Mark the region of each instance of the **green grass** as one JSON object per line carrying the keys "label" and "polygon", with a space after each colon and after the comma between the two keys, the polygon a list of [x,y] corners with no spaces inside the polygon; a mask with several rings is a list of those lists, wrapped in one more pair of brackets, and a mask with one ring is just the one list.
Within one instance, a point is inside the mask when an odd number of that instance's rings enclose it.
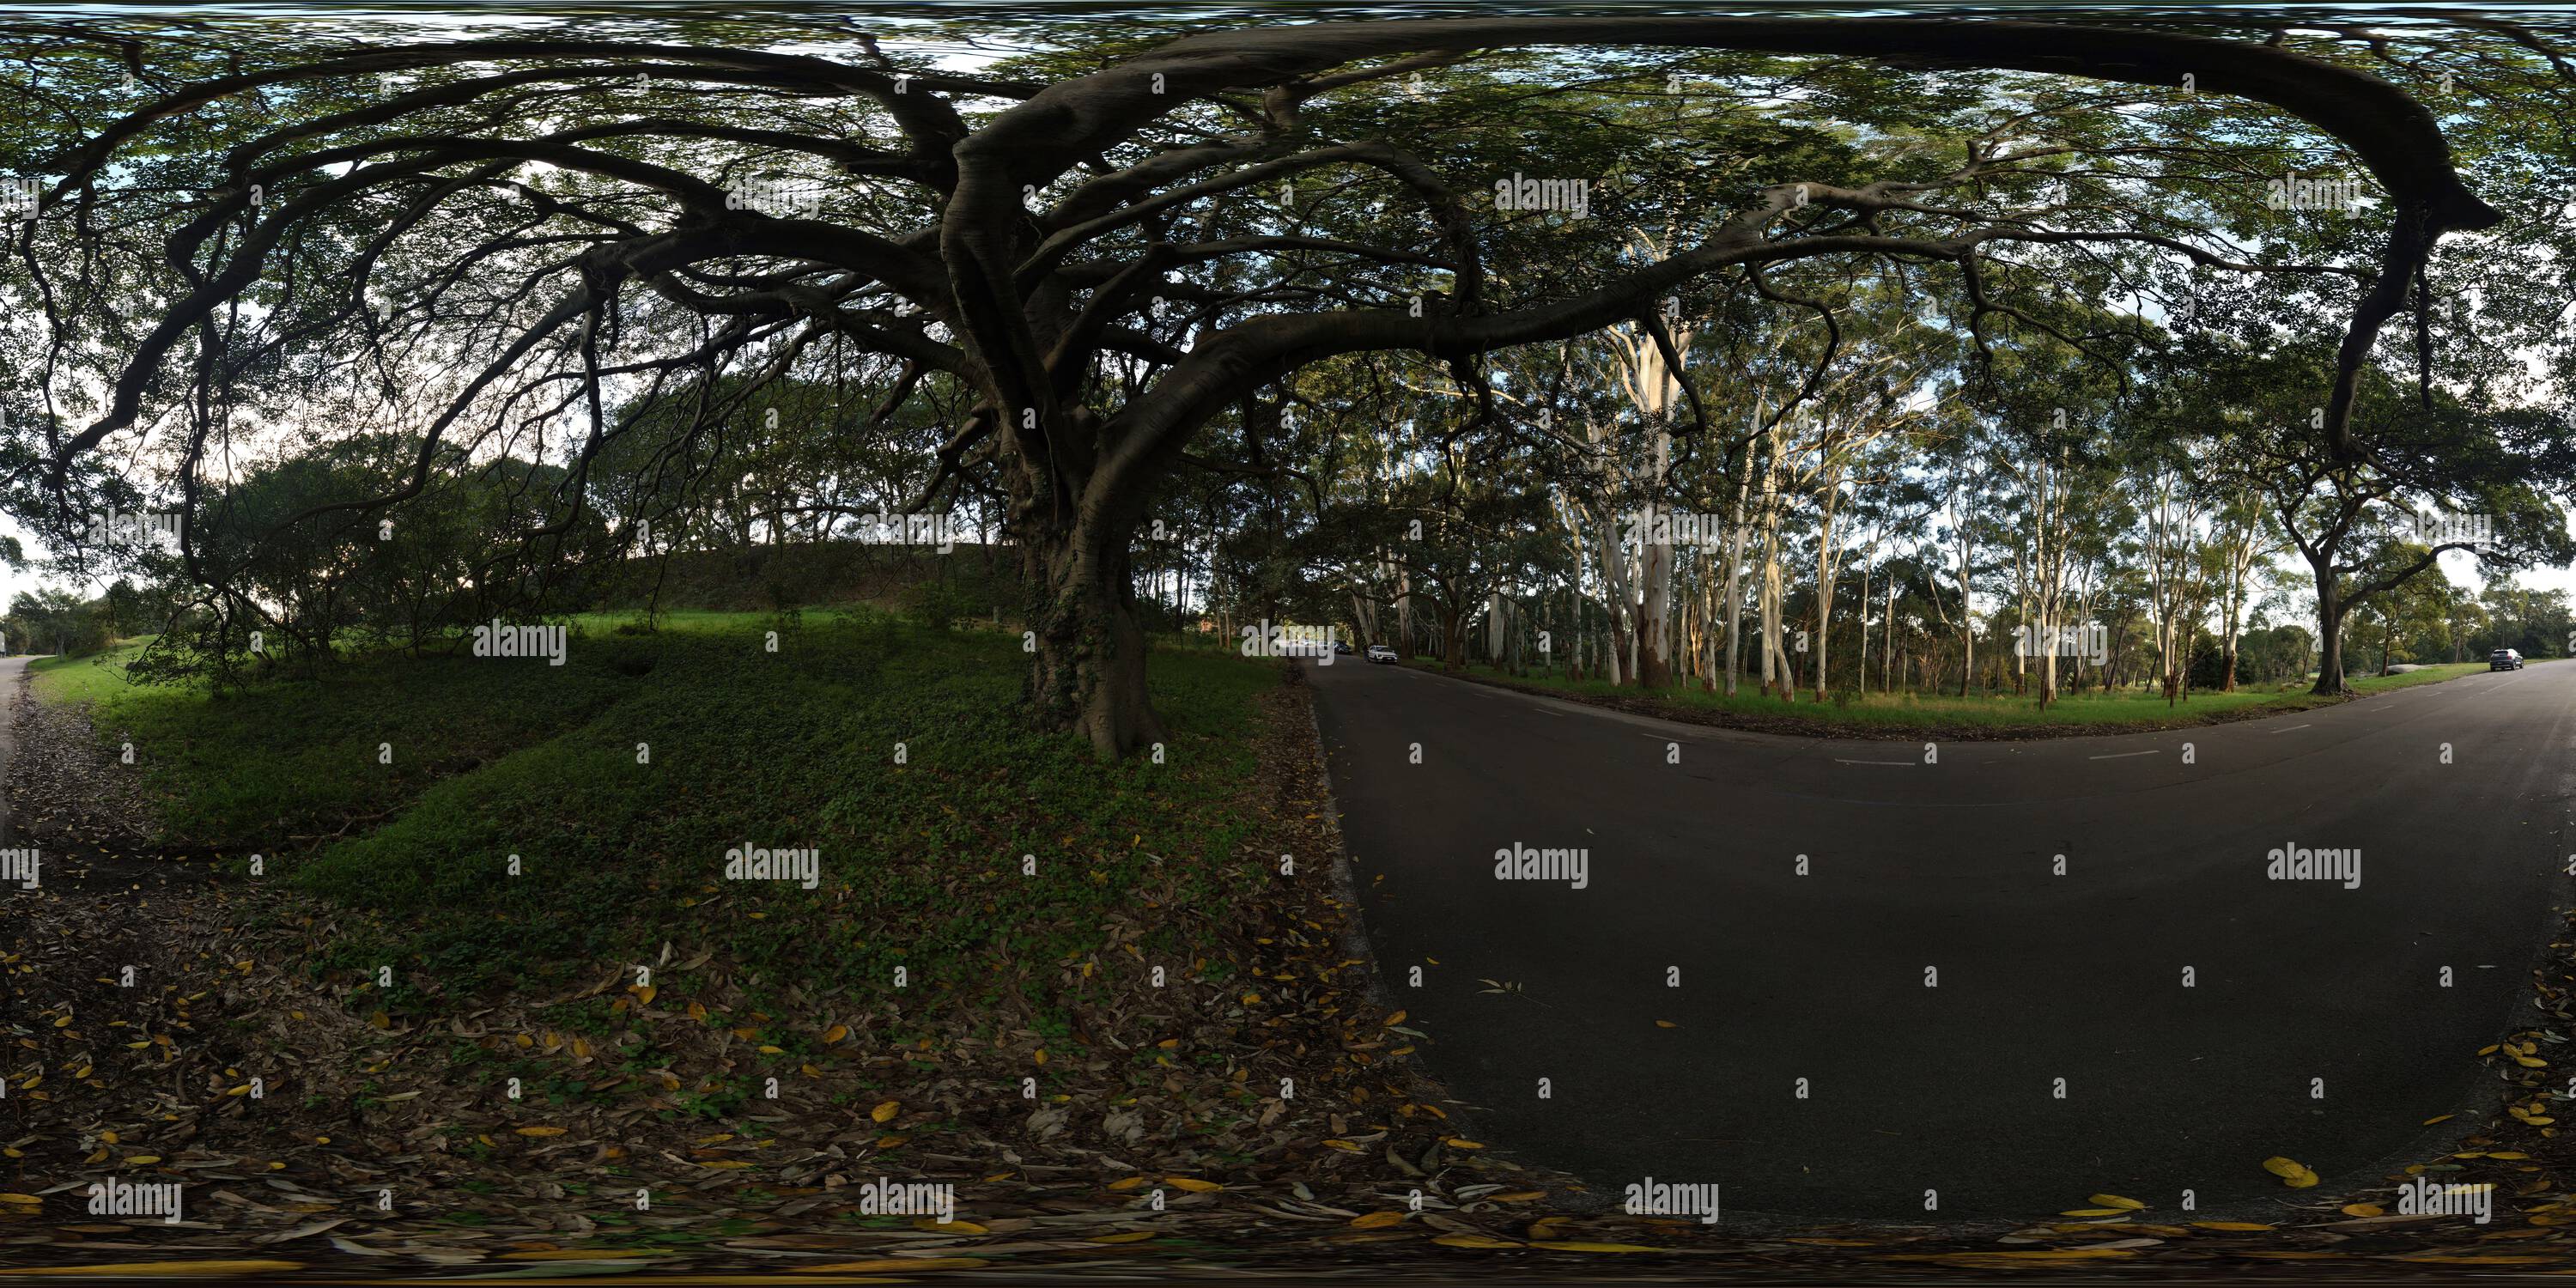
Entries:
{"label": "green grass", "polygon": [[[562,668],[537,660],[394,656],[352,663],[320,682],[267,681],[217,700],[199,689],[133,686],[85,662],[47,669],[47,698],[91,701],[102,738],[132,737],[174,839],[229,856],[268,855],[268,875],[343,908],[323,965],[423,967],[447,994],[597,977],[604,963],[651,959],[662,942],[722,943],[738,962],[805,987],[886,980],[900,963],[922,987],[984,977],[996,956],[1039,962],[1099,948],[1108,919],[1155,902],[1187,913],[1153,917],[1140,949],[1184,961],[1226,909],[1268,882],[1270,867],[1235,854],[1251,833],[1257,695],[1279,684],[1279,664],[1201,650],[1158,650],[1150,682],[1171,736],[1162,756],[1101,765],[1077,739],[1029,731],[1016,711],[1027,663],[1017,633],[926,631],[880,615],[807,613],[794,625],[762,613],[674,613],[656,634],[618,634],[627,614],[579,618]],[[820,850],[820,885],[724,880],[725,850],[743,844]]]}
{"label": "green grass", "polygon": [[2488,665],[2481,661],[2431,665],[2415,671],[2399,674],[2350,678],[2347,683],[2355,692],[2367,694],[2456,678],[2463,675],[2488,672]]}
{"label": "green grass", "polygon": [[33,687],[39,699],[51,702],[97,702],[120,695],[133,687],[127,679],[123,667],[138,657],[153,637],[140,637],[100,653],[77,657],[43,656],[32,658],[26,667],[34,676]]}
{"label": "green grass", "polygon": [[148,786],[169,801],[161,823],[173,842],[194,847],[239,848],[272,854],[400,806],[440,780],[573,726],[640,687],[616,665],[647,650],[636,641],[611,636],[570,652],[567,667],[449,656],[387,658],[336,669],[327,681],[274,680],[214,697],[202,685],[143,685],[127,682],[120,667],[140,650],[134,645],[39,672],[39,698],[91,702],[93,723],[107,742],[132,741]]}
{"label": "green grass", "polygon": [[[2065,692],[2043,712],[2033,694],[1871,693],[1818,702],[1802,690],[1795,701],[1765,696],[1742,685],[1734,697],[1689,686],[1651,692],[1596,679],[1576,680],[1540,673],[1516,677],[1483,665],[1471,665],[1469,674],[1588,699],[1649,697],[1688,710],[1717,712],[1736,716],[1804,721],[1826,728],[1876,729],[1958,727],[2102,726],[2147,728],[2257,710],[2286,713],[2332,703],[2308,693],[2309,681],[2241,688],[2234,692],[2194,691],[2172,704],[2155,689]],[[2485,662],[2435,665],[2404,674],[2353,678],[2350,688],[2365,694],[2485,672]]]}

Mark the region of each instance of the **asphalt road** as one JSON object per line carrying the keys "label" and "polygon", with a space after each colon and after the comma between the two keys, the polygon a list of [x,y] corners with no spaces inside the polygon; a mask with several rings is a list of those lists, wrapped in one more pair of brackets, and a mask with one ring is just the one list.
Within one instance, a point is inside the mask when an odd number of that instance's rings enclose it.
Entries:
{"label": "asphalt road", "polygon": [[[1308,668],[1370,942],[1431,1073],[1472,1110],[1452,1112],[1473,1139],[1576,1174],[1614,1201],[1629,1182],[1719,1183],[1728,1213],[1916,1220],[2056,1213],[2105,1190],[2152,1204],[2150,1219],[2183,1220],[2186,1188],[2202,1213],[2248,1211],[2291,1196],[2259,1164],[2281,1154],[2319,1171],[2323,1194],[2427,1157],[2495,1107],[2494,1081],[2473,1052],[2536,1018],[2530,975],[2569,898],[2576,662],[2461,678],[2274,719],[2179,731],[2021,742],[1948,742],[1927,765],[1921,743],[1790,738],[1671,724],[1347,658]],[[1586,883],[1496,877],[1495,851],[1521,845],[1586,850]],[[2359,881],[2269,878],[2267,852],[2285,846],[2360,850]]]}

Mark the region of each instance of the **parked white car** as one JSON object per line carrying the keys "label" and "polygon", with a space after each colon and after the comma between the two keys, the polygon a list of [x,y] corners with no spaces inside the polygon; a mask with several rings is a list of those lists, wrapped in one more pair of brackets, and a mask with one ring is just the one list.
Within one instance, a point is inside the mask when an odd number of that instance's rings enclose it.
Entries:
{"label": "parked white car", "polygon": [[1391,646],[1383,644],[1371,644],[1365,652],[1366,660],[1373,663],[1392,663],[1397,661],[1397,655]]}

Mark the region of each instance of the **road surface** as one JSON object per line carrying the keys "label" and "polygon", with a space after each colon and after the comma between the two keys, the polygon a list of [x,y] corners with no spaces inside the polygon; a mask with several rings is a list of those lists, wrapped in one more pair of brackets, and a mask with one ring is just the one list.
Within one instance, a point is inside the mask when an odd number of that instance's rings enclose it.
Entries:
{"label": "road surface", "polygon": [[[2013,743],[1905,742],[1798,739],[1667,723],[1347,658],[1308,668],[1370,942],[1431,1074],[1473,1109],[1456,1115],[1473,1139],[1576,1174],[1614,1201],[1630,1182],[1719,1183],[1728,1213],[1903,1219],[2048,1215],[2106,1191],[2151,1203],[2153,1220],[2252,1208],[2291,1196],[2260,1164],[2278,1154],[2318,1170],[2324,1194],[2429,1156],[2497,1106],[2493,1080],[2473,1052],[2534,1020],[2530,972],[2562,918],[2569,887],[2576,663],[2466,677],[2278,718],[2187,730]],[[1583,889],[1564,860],[1530,862],[1556,879],[1498,878],[1497,850],[1584,850]],[[2271,850],[2358,850],[2357,873],[2325,858],[2322,877],[2271,876]]]}

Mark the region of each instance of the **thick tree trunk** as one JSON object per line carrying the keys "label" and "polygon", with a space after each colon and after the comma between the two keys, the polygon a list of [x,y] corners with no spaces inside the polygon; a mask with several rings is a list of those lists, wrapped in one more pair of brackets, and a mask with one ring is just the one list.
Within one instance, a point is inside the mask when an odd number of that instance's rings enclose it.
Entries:
{"label": "thick tree trunk", "polygon": [[2340,602],[2337,588],[2331,575],[2320,569],[2317,576],[2317,592],[2319,620],[2319,675],[2311,691],[2316,695],[2335,696],[2346,692],[2343,674],[2341,630],[2348,606]]}
{"label": "thick tree trunk", "polygon": [[1138,621],[1127,553],[1108,548],[1116,539],[1067,534],[1051,539],[1041,532],[1022,544],[1023,572],[1032,591],[1028,620],[1034,635],[1034,658],[1025,698],[1039,727],[1076,733],[1088,740],[1101,758],[1115,759],[1168,736],[1150,703],[1146,685],[1147,638]]}

